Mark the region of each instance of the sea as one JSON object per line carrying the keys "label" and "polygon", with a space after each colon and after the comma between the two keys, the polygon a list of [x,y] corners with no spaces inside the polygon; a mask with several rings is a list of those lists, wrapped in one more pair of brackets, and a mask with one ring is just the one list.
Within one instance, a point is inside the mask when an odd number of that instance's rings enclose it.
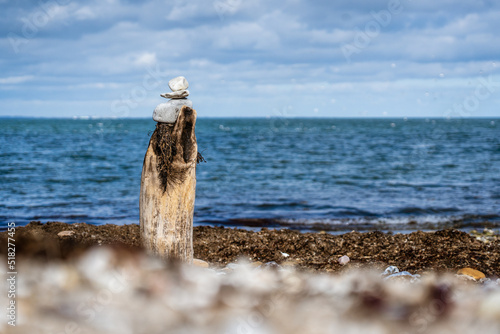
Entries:
{"label": "sea", "polygon": [[[199,151],[206,161],[198,164],[194,224],[258,230],[264,227],[271,229],[287,228],[303,231],[323,231],[330,233],[377,230],[398,233],[453,228],[463,230],[500,229],[500,119],[473,118],[429,119],[422,118],[334,119],[272,117],[268,118],[198,118],[196,132]],[[55,119],[1,118],[0,123],[0,230],[5,230],[9,222],[21,226],[33,221],[99,224],[139,224],[139,192],[143,159],[156,123],[150,119]]]}

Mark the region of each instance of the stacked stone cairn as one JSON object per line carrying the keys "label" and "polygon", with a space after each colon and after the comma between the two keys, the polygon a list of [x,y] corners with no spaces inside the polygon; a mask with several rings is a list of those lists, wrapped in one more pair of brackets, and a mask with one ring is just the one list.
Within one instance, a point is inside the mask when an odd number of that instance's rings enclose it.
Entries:
{"label": "stacked stone cairn", "polygon": [[176,121],[181,109],[184,105],[190,108],[193,106],[192,101],[186,98],[189,94],[189,91],[187,89],[189,85],[185,77],[179,76],[169,81],[168,85],[172,92],[168,93],[161,94],[160,96],[166,98],[170,100],[165,103],[159,104],[155,109],[153,115],[153,120],[157,122],[170,124],[174,124]]}

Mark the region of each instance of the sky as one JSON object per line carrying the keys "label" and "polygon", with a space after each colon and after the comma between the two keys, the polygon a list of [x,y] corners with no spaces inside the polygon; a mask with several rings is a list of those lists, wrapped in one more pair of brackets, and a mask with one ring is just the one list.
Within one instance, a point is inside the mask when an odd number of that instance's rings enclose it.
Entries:
{"label": "sky", "polygon": [[182,0],[158,1],[90,0],[86,1],[68,0],[12,1],[0,0],[0,116],[68,117],[79,116],[112,117],[150,117],[156,105],[167,101],[159,95],[170,91],[167,82],[180,74],[189,80],[190,97],[199,117],[444,117],[449,118],[500,117],[500,1],[486,0],[370,0],[365,1],[281,0]]}

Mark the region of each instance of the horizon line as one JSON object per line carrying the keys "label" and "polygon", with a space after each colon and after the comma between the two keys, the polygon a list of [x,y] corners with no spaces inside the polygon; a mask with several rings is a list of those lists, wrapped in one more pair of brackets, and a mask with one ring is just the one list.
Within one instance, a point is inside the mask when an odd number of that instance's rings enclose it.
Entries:
{"label": "horizon line", "polygon": [[[469,119],[500,119],[500,116],[476,116],[470,117],[466,116],[462,117],[427,116],[426,116],[201,116],[196,119],[404,119],[442,119],[446,120]],[[0,115],[0,119],[53,119],[76,120],[89,120],[98,119],[121,120],[141,120],[152,119],[152,117],[126,117],[104,116],[86,116],[88,115],[79,116],[20,116]]]}

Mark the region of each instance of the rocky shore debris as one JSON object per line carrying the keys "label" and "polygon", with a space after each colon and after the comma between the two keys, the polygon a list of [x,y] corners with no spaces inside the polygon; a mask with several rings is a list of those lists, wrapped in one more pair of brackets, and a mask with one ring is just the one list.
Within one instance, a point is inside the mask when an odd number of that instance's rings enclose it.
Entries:
{"label": "rocky shore debris", "polygon": [[180,76],[170,80],[168,84],[172,92],[168,93],[161,94],[160,96],[165,98],[170,99],[168,102],[157,105],[153,113],[153,118],[156,122],[163,123],[172,124],[176,122],[181,109],[184,105],[190,108],[194,107],[193,106],[192,101],[186,98],[189,94],[188,88],[189,84],[185,77]]}

